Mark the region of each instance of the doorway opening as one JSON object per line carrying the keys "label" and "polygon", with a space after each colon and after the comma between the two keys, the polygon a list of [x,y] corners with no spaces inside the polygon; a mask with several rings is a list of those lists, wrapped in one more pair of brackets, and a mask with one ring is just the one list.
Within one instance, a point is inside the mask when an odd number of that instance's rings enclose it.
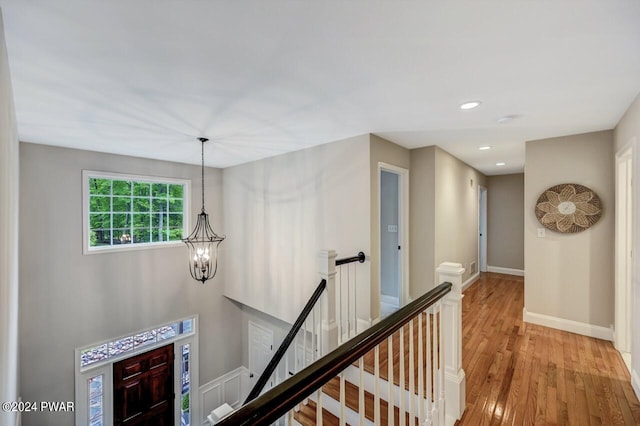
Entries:
{"label": "doorway opening", "polygon": [[616,154],[616,211],[615,226],[616,230],[615,265],[615,345],[630,371],[631,363],[632,337],[632,298],[633,230],[634,226],[633,219],[633,207],[634,203],[632,186],[633,176],[633,144]]}
{"label": "doorway opening", "polygon": [[379,246],[379,252],[380,266],[379,270],[380,294],[380,318],[384,317],[395,311],[407,302],[408,294],[408,196],[408,170],[379,162],[379,233],[380,237]]}
{"label": "doorway opening", "polygon": [[[253,387],[271,359],[273,355],[273,344],[274,336],[273,331],[252,321],[249,321],[249,374],[250,388],[254,388]],[[263,392],[274,386],[272,378],[265,386]]]}
{"label": "doorway opening", "polygon": [[478,215],[478,233],[479,235],[478,244],[479,272],[487,272],[487,188],[482,186],[478,186],[479,195],[478,200],[479,204]]}

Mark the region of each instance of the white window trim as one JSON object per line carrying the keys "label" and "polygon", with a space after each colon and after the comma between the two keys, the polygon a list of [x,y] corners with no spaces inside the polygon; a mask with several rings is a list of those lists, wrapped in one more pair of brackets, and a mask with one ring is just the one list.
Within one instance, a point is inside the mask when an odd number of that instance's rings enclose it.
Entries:
{"label": "white window trim", "polygon": [[[192,426],[197,424],[193,422],[197,418],[199,411],[199,349],[198,345],[199,321],[198,315],[194,315],[153,327],[131,333],[102,342],[81,347],[75,349],[74,361],[75,367],[75,426],[83,426],[88,424],[89,412],[89,400],[88,383],[89,379],[99,375],[103,375],[103,425],[113,425],[113,364],[121,360],[170,344],[174,345],[174,405],[175,424],[180,425],[181,405],[181,371],[182,353],[178,353],[181,346],[185,344],[190,344],[190,418]],[[91,364],[85,367],[81,367],[81,354],[83,350],[143,332],[149,330],[193,318],[193,328],[191,332],[183,334],[151,344],[142,347],[108,359]]]}
{"label": "white window trim", "polygon": [[89,179],[92,177],[122,180],[132,180],[153,183],[182,184],[186,186],[183,195],[183,237],[189,235],[191,211],[191,180],[185,179],[116,173],[87,170],[82,170],[82,203],[83,219],[82,223],[83,229],[83,255],[89,255],[103,253],[152,249],[182,246],[183,241],[173,241],[144,243],[90,247],[89,228]]}

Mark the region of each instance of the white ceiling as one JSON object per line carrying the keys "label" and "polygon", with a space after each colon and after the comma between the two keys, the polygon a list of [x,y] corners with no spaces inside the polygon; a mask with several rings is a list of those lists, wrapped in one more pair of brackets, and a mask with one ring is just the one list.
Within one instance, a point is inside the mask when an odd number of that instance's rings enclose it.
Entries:
{"label": "white ceiling", "polygon": [[[353,1],[73,0],[0,0],[4,17],[20,139],[24,141],[198,164],[200,159],[196,136],[206,136],[217,141],[207,146],[207,165],[224,167],[369,132],[375,133],[408,148],[437,144],[488,175],[523,171],[524,141],[613,128],[640,90],[640,1],[599,0]],[[457,104],[470,99],[482,99],[480,108],[460,112]],[[509,123],[499,125],[496,120],[507,113],[521,116]],[[494,147],[489,151],[477,151],[485,143]],[[507,166],[495,167],[497,161],[505,161]]]}

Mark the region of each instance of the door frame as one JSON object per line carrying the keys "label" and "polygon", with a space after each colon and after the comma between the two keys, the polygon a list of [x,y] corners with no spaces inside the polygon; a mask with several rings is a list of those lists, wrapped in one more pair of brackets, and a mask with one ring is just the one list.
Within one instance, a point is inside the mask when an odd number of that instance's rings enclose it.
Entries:
{"label": "door frame", "polygon": [[[378,216],[377,226],[379,238],[377,250],[377,256],[379,260],[377,273],[378,279],[378,287],[375,292],[380,300],[381,298],[381,270],[382,266],[381,249],[381,235],[379,234],[381,229],[381,174],[383,170],[398,175],[399,194],[398,207],[398,215],[399,219],[398,228],[398,241],[401,248],[399,251],[399,303],[401,307],[409,301],[409,222],[409,170],[404,168],[383,162],[378,162],[377,181],[378,195],[377,193],[378,204],[377,208]],[[378,308],[378,317],[381,317],[380,308],[381,304],[379,299]]]}
{"label": "door frame", "polygon": [[[89,401],[88,382],[91,377],[103,375],[103,424],[109,425],[113,423],[114,400],[113,395],[113,363],[154,349],[170,343],[174,343],[174,354],[178,353],[181,346],[190,343],[190,419],[199,419],[198,424],[202,416],[200,402],[199,375],[199,315],[194,315],[150,328],[141,330],[121,336],[75,349],[74,353],[75,411],[75,425],[88,425],[89,407]],[[104,344],[163,326],[183,321],[193,319],[192,331],[149,345],[144,346],[124,354],[93,363],[85,367],[81,367],[81,354],[84,349]],[[181,357],[174,356],[174,389],[176,394],[174,412],[176,424],[180,424],[181,404],[181,380],[180,374],[175,373],[181,371]],[[192,420],[191,425],[195,424]]]}
{"label": "door frame", "polygon": [[[615,154],[615,201],[616,205],[615,222],[615,299],[614,340],[616,349],[620,352],[627,366],[631,371],[631,356],[633,345],[633,328],[632,321],[633,317],[634,283],[635,274],[633,252],[638,241],[634,241],[633,231],[637,224],[636,218],[638,213],[637,208],[639,200],[634,196],[633,185],[638,164],[637,163],[637,144],[634,137]],[[625,174],[623,182],[620,175],[623,171],[623,167],[627,169],[630,179]],[[631,194],[631,201],[626,198],[626,194]]]}
{"label": "door frame", "polygon": [[[478,185],[478,267],[476,273],[481,272],[487,272],[487,236],[487,212],[488,192],[488,188],[482,185]],[[483,238],[480,237],[481,232],[484,233]]]}
{"label": "door frame", "polygon": [[[262,372],[256,374],[255,378],[251,379],[251,374],[255,372],[252,363],[252,355],[253,351],[252,338],[252,331],[255,330],[261,333],[266,334],[270,336],[271,346],[271,356],[273,356],[274,336],[274,331],[264,326],[253,321],[249,320],[248,323],[248,358],[249,380],[249,385],[251,389],[254,385],[254,383]],[[268,389],[266,385],[264,390]],[[268,364],[269,360],[267,360],[267,364],[265,366]]]}

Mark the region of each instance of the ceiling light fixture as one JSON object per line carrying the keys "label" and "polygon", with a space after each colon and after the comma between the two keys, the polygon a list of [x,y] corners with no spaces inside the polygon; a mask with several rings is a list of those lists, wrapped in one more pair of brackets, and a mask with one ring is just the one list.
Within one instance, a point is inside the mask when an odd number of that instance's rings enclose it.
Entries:
{"label": "ceiling light fixture", "polygon": [[509,122],[519,117],[516,115],[506,115],[498,118],[497,121],[500,124],[504,124]]}
{"label": "ceiling light fixture", "polygon": [[182,239],[189,249],[189,267],[191,275],[194,279],[203,283],[208,280],[214,277],[217,271],[217,263],[218,247],[225,237],[217,235],[210,226],[208,215],[205,210],[204,195],[204,144],[209,139],[201,137],[197,139],[201,142],[201,150],[202,206],[200,214],[198,215],[196,225],[192,233],[186,238]]}
{"label": "ceiling light fixture", "polygon": [[507,163],[502,162],[498,162],[497,164],[496,162],[496,166],[503,166]]}
{"label": "ceiling light fixture", "polygon": [[478,148],[480,149],[478,150],[489,150],[493,147],[489,146],[483,146]]}
{"label": "ceiling light fixture", "polygon": [[474,101],[470,101],[462,103],[459,107],[462,110],[468,110],[473,109],[477,107],[481,104],[481,101],[476,101],[478,100]]}

